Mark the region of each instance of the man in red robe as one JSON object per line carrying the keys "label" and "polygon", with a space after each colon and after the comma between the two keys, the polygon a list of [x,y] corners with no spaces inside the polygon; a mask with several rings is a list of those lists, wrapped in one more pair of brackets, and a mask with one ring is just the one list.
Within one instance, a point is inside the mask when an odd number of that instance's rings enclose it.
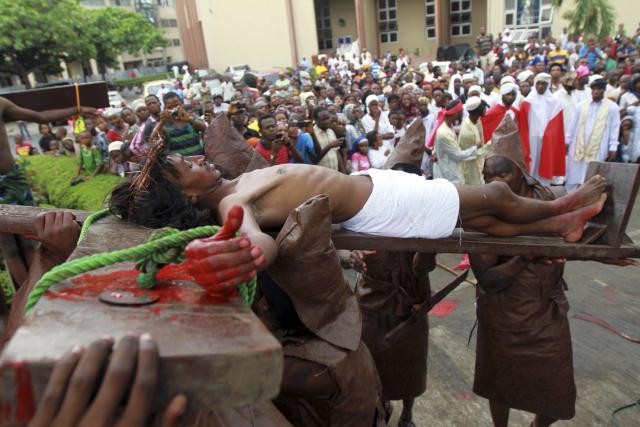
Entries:
{"label": "man in red robe", "polygon": [[[510,114],[516,123],[520,126],[521,119],[519,120],[520,111],[514,104],[518,96],[518,87],[513,83],[509,82],[501,84],[500,88],[501,100],[488,110],[481,119],[484,141],[485,143],[492,139],[493,134],[495,130],[502,121],[507,113],[510,112]],[[522,127],[520,130],[520,134],[526,134],[526,127]]]}
{"label": "man in red robe", "polygon": [[[522,147],[526,165],[530,174],[544,185],[548,186],[554,176],[565,176],[565,143],[562,102],[549,92],[551,77],[548,73],[539,73],[534,80],[534,88],[520,105],[520,119],[518,123],[519,130],[522,137]],[[524,123],[529,131],[524,133],[521,128]]]}

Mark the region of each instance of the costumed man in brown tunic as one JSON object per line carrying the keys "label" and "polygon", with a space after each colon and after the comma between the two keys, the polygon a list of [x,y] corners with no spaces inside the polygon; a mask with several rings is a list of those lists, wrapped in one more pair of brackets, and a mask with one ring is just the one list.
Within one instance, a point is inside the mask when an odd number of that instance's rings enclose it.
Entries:
{"label": "costumed man in brown tunic", "polygon": [[[398,423],[399,427],[415,426],[412,420],[412,410],[415,398],[423,394],[426,389],[428,342],[428,316],[423,316],[414,321],[408,321],[413,313],[414,307],[428,301],[430,297],[430,285],[428,273],[435,268],[435,255],[400,252],[339,251],[344,265],[356,269],[359,273],[356,288],[363,316],[363,338],[375,361],[382,385],[382,400],[388,406],[392,400],[403,400],[402,411]],[[420,174],[420,166],[424,149],[425,130],[421,120],[415,120],[385,164],[385,168]],[[390,343],[384,336],[404,321],[403,331],[395,335]]]}
{"label": "costumed man in brown tunic", "polygon": [[[471,258],[471,266],[478,280],[477,295],[478,336],[473,392],[488,399],[493,421],[496,426],[507,426],[510,408],[521,409],[536,414],[531,426],[547,426],[559,419],[571,419],[575,413],[576,388],[574,381],[571,337],[567,313],[569,306],[564,293],[563,260],[535,259],[474,254]],[[499,180],[507,183],[516,195],[550,201],[557,196],[528,174],[524,162],[517,126],[507,115],[493,135],[493,143],[485,160],[484,175],[486,183]]]}

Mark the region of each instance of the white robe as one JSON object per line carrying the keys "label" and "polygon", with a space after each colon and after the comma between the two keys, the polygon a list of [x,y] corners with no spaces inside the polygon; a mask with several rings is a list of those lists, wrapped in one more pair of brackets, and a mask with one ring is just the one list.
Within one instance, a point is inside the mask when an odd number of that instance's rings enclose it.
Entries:
{"label": "white robe", "polygon": [[[548,89],[541,95],[533,88],[525,99],[530,105],[528,117],[530,157],[529,173],[544,185],[547,186],[551,184],[551,179],[540,176],[538,172],[540,167],[543,141],[545,135],[551,122],[556,119],[558,115],[562,115],[562,103],[555,97],[551,93]],[[558,133],[562,136],[564,129],[558,129]],[[523,108],[523,103],[520,107]]]}
{"label": "white robe", "polygon": [[582,108],[585,104],[589,105],[587,118],[585,122],[585,128],[584,139],[588,141],[595,125],[598,111],[602,102],[607,103],[608,109],[607,121],[600,145],[599,150],[597,154],[596,161],[605,161],[609,151],[616,151],[619,143],[618,140],[620,124],[619,107],[613,102],[607,99],[604,99],[598,103],[588,100],[584,101],[576,106],[566,138],[566,142],[569,146],[567,165],[567,177],[566,186],[568,191],[573,191],[584,182],[588,166],[588,162],[580,161],[578,162],[574,161],[575,148],[579,122]]}

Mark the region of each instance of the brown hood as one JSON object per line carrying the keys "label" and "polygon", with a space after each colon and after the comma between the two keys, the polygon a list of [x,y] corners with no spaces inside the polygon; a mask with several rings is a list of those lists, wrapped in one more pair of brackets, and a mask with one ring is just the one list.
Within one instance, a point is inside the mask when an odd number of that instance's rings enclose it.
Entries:
{"label": "brown hood", "polygon": [[506,114],[504,118],[494,132],[488,153],[486,154],[485,159],[496,157],[501,157],[509,159],[519,168],[525,179],[528,185],[534,185],[540,183],[530,175],[525,165],[520,136],[519,135],[518,128],[516,124],[509,114]]}
{"label": "brown hood", "polygon": [[426,132],[425,128],[421,119],[417,118],[407,129],[404,135],[398,143],[394,150],[389,156],[384,166],[384,169],[391,169],[396,165],[400,163],[408,163],[420,167],[424,152]]}
{"label": "brown hood", "polygon": [[320,195],[310,199],[292,211],[277,237],[278,254],[275,262],[268,270],[269,274],[290,298],[302,323],[316,335],[334,345],[350,350],[355,350],[359,344],[362,328],[361,314],[356,297],[344,279],[339,259],[331,240],[331,215],[328,195]]}
{"label": "brown hood", "polygon": [[224,113],[215,117],[205,132],[204,137],[204,147],[205,155],[208,160],[221,166],[228,174],[228,178],[234,178],[245,172],[269,166],[268,162],[247,144],[244,138],[232,125]]}

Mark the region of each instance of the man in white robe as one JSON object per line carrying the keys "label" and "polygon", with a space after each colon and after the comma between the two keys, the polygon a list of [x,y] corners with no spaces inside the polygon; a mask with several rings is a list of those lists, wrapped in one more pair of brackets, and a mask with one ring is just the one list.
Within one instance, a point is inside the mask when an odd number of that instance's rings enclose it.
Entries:
{"label": "man in white robe", "polygon": [[568,191],[573,191],[584,182],[589,162],[596,161],[614,160],[617,152],[620,123],[619,107],[613,102],[604,97],[607,83],[606,79],[599,79],[591,82],[591,99],[578,104],[572,118],[566,138],[569,148],[567,163],[567,177],[566,186]]}
{"label": "man in white robe", "polygon": [[554,176],[565,176],[565,142],[563,118],[563,106],[559,99],[555,98],[549,90],[552,77],[546,73],[538,73],[534,79],[534,87],[522,103],[520,109],[522,119],[527,121],[528,135],[522,135],[523,149],[526,163],[530,174],[544,185],[548,186]]}

